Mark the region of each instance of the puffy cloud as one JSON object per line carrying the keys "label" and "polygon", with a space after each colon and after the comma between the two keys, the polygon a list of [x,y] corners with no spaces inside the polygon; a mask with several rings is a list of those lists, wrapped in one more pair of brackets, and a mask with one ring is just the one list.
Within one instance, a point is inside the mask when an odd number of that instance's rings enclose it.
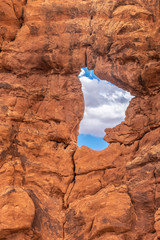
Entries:
{"label": "puffy cloud", "polygon": [[105,133],[104,132],[104,128],[111,128],[117,125],[124,120],[125,115],[125,111],[132,97],[129,93],[125,91],[106,81],[100,81],[94,74],[93,70],[89,72],[86,68],[81,70],[81,73],[79,74],[79,78],[82,84],[82,89],[84,96],[85,104],[85,108],[84,117],[80,125],[80,134],[88,134],[93,135],[99,137],[103,137]]}

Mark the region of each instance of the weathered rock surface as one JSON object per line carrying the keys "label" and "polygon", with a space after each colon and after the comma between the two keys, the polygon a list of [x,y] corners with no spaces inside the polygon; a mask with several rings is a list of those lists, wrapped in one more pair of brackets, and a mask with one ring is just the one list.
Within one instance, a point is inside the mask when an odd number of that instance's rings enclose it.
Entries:
{"label": "weathered rock surface", "polygon": [[4,237],[10,233],[15,232],[20,230],[29,229],[31,228],[35,214],[35,208],[34,204],[32,200],[24,190],[15,188],[6,189],[6,193],[4,191],[0,197],[0,213],[1,217],[0,224],[0,232],[1,238],[4,234]]}
{"label": "weathered rock surface", "polygon": [[[160,236],[160,95],[160,31],[159,27],[160,19],[160,2],[156,0],[89,0],[78,1],[26,0],[0,0],[0,183],[0,239],[7,240],[63,240],[97,240],[158,240]],[[81,67],[86,67],[93,69],[100,78],[108,80],[120,87],[131,92],[136,97],[131,101],[126,113],[126,117],[124,122],[112,129],[107,129],[105,138],[111,145],[103,151],[95,151],[85,147],[78,148],[76,143],[80,121],[83,117],[84,105],[80,82],[77,77]]]}

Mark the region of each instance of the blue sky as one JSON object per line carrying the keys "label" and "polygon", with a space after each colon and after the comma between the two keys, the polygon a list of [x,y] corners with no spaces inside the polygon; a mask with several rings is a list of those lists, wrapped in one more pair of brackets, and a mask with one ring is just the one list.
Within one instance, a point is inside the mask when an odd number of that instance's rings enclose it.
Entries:
{"label": "blue sky", "polygon": [[84,97],[85,105],[85,110],[83,119],[80,124],[80,127],[78,141],[78,146],[85,145],[95,150],[101,150],[107,147],[108,144],[103,140],[105,134],[104,129],[107,128],[111,128],[117,125],[124,120],[125,115],[125,111],[132,97],[129,93],[104,80],[102,81],[95,75],[93,70],[89,71],[87,68],[83,68],[79,74],[79,78],[82,84],[82,89]]}
{"label": "blue sky", "polygon": [[104,141],[102,137],[98,137],[87,134],[79,134],[78,139],[78,145],[79,147],[84,145],[91,148],[95,150],[102,150],[106,148],[109,144],[105,141]]}

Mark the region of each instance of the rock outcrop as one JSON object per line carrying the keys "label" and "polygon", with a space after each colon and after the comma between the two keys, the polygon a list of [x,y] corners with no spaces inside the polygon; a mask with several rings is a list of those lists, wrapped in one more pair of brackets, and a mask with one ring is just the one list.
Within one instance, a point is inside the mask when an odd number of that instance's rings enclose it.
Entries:
{"label": "rock outcrop", "polygon": [[[160,236],[160,63],[160,2],[156,0],[88,0],[75,1],[45,0],[0,0],[0,183],[0,239],[13,240],[93,240],[158,240]],[[81,68],[86,66],[94,71],[101,79],[105,79],[126,90],[136,97],[131,101],[126,113],[126,117],[124,122],[112,129],[107,129],[105,138],[110,144],[108,148],[102,151],[95,151],[85,147],[78,148],[76,143],[80,121],[83,117],[84,107],[83,96],[80,83],[77,76]]]}

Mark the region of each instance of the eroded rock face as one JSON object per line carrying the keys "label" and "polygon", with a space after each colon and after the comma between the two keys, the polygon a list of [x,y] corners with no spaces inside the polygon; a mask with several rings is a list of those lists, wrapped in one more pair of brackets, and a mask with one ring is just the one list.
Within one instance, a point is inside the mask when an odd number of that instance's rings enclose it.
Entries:
{"label": "eroded rock face", "polygon": [[[160,2],[155,0],[125,0],[121,1],[115,0],[56,1],[48,0],[2,0],[0,4],[0,154],[0,239],[15,240],[49,240],[53,239],[80,240],[96,239],[103,240],[157,240],[160,236],[159,212],[160,206],[160,187],[159,183],[160,171],[160,66],[159,62],[160,48],[160,35],[159,26]],[[110,144],[108,148],[98,152],[85,147],[78,148],[76,143],[80,121],[83,117],[84,105],[80,82],[77,77],[81,67],[86,67],[94,70],[98,76],[108,80],[120,87],[131,92],[136,97],[131,101],[126,113],[126,117],[124,122],[112,129],[107,129],[105,138]]]}
{"label": "eroded rock face", "polygon": [[20,230],[29,229],[31,228],[34,219],[35,213],[35,206],[32,200],[24,190],[13,187],[15,188],[10,188],[6,189],[6,191],[1,193],[0,200],[0,213],[1,217],[0,224],[0,233],[1,237],[4,237],[9,234],[13,232],[16,232]]}

